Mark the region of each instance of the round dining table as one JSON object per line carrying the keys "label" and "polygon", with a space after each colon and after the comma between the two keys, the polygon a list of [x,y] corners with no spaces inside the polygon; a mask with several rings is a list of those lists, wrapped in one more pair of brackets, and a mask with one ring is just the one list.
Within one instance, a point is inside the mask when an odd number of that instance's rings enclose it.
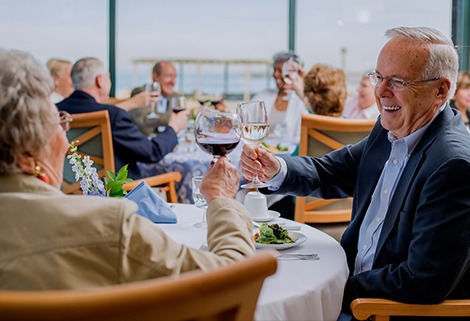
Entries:
{"label": "round dining table", "polygon": [[[278,259],[278,265],[277,272],[265,280],[259,298],[255,314],[255,320],[288,320],[335,321],[339,316],[345,283],[348,276],[348,269],[345,254],[338,242],[326,234],[310,226],[281,218],[274,218],[270,223],[277,223],[296,230],[291,233],[301,233],[307,240],[303,243],[291,248],[277,251]],[[158,224],[174,240],[186,245],[197,248],[205,247],[207,229],[196,228],[194,224],[202,219],[202,210],[190,204],[170,204],[177,216],[177,224]],[[282,254],[316,254],[305,260],[291,257],[284,258]]]}

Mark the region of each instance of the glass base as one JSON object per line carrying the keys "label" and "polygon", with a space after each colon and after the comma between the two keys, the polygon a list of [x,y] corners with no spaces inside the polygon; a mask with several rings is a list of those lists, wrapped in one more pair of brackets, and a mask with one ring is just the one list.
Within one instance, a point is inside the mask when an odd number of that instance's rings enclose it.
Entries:
{"label": "glass base", "polygon": [[207,223],[205,222],[197,222],[199,223],[195,223],[193,226],[204,229],[207,229]]}
{"label": "glass base", "polygon": [[244,184],[240,186],[241,188],[248,189],[254,189],[267,187],[271,186],[269,184],[261,182],[251,182]]}

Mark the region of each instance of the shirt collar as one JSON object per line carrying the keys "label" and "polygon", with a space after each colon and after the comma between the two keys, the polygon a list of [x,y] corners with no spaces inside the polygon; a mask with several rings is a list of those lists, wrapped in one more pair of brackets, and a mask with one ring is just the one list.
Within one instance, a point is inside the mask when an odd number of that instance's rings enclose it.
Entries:
{"label": "shirt collar", "polygon": [[443,104],[437,111],[431,120],[426,124],[425,125],[414,132],[406,136],[401,139],[399,139],[389,131],[388,134],[388,138],[389,140],[392,144],[396,142],[403,141],[406,145],[408,150],[407,154],[410,155],[413,151],[426,130],[440,113],[443,111],[447,104]]}

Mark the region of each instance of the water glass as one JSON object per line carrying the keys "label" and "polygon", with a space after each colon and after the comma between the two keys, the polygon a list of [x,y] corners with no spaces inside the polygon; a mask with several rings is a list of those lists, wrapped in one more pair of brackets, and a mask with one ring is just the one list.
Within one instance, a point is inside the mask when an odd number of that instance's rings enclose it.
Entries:
{"label": "water glass", "polygon": [[202,221],[194,224],[194,226],[198,227],[199,228],[207,228],[206,215],[207,203],[204,197],[200,192],[200,186],[202,182],[203,178],[203,176],[194,176],[192,179],[192,193],[195,206],[202,209],[203,213]]}

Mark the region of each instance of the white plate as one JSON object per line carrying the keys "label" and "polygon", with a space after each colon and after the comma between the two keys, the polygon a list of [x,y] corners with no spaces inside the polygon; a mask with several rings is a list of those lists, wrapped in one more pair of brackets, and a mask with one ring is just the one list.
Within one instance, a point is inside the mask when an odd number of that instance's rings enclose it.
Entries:
{"label": "white plate", "polygon": [[271,249],[282,250],[290,248],[295,247],[306,242],[308,237],[301,233],[295,232],[289,232],[289,236],[295,241],[294,243],[276,244],[266,244],[256,243],[255,241],[255,247],[258,249]]}
{"label": "white plate", "polygon": [[271,221],[280,217],[280,213],[276,211],[268,210],[268,216],[266,218],[262,218],[252,219],[256,222],[267,222]]}

